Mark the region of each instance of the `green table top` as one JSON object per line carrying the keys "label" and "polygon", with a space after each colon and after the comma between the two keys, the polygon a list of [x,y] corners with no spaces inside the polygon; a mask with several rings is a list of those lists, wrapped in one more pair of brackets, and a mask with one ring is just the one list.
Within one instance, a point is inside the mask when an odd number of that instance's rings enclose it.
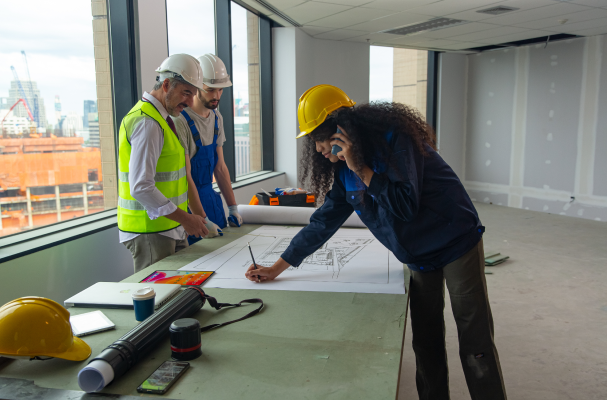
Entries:
{"label": "green table top", "polygon": [[[202,334],[202,356],[190,362],[192,368],[166,393],[165,398],[250,399],[392,399],[396,398],[400,361],[403,341],[406,295],[230,289],[207,289],[207,293],[222,302],[234,303],[247,298],[263,298],[265,309],[253,318]],[[78,391],[77,374],[89,361],[73,362],[58,359],[45,361],[13,360],[0,364],[0,376],[33,380],[37,386]],[[233,228],[224,237],[204,240],[129,277],[123,282],[137,282],[156,270],[177,269],[259,227],[259,225],[246,225],[241,228]],[[164,361],[171,358],[168,334],[166,339],[123,376],[113,381],[103,392],[126,395],[139,395],[135,389]],[[93,357],[135,326],[134,312],[129,310],[102,309],[115,324],[117,329],[82,337],[92,348]],[[235,319],[247,313],[258,305],[218,311],[206,305],[194,316],[204,325]],[[85,308],[71,308],[70,312],[75,315],[93,310]]]}

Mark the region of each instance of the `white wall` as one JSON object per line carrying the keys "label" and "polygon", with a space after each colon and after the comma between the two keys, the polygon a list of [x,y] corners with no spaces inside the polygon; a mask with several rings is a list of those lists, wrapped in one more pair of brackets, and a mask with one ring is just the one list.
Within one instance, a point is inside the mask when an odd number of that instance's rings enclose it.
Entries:
{"label": "white wall", "polygon": [[[473,199],[514,207],[603,221],[607,221],[607,186],[605,178],[607,146],[607,36],[596,36],[550,43],[547,47],[542,44],[465,56],[465,67],[462,72],[460,55],[443,55],[441,77],[440,121],[439,125],[441,155],[458,165],[457,157],[452,157],[451,152],[463,154],[463,169],[459,176]],[[453,126],[462,127],[461,115],[465,115],[463,140]],[[459,97],[454,93],[455,88],[460,91]],[[455,149],[459,141],[461,151]],[[466,109],[462,113],[462,100]]]}
{"label": "white wall", "polygon": [[117,282],[133,274],[134,270],[131,254],[122,244],[118,243],[118,228],[114,227],[6,262],[0,264],[0,273],[2,280],[0,295],[0,305],[17,298],[27,296],[39,296],[49,298],[63,304],[64,300],[98,282]]}
{"label": "white wall", "polygon": [[154,84],[157,73],[155,71],[160,65],[163,60],[168,57],[168,46],[166,4],[166,0],[139,0],[136,4],[135,15],[136,13],[136,40],[138,48],[137,60],[138,78],[138,87],[141,95],[145,91],[151,91]]}
{"label": "white wall", "polygon": [[463,175],[464,163],[463,145],[465,137],[465,126],[466,104],[465,100],[466,90],[466,56],[462,54],[448,53],[440,53],[439,58],[438,87],[438,111],[439,115],[437,131],[439,153],[461,179]]}
{"label": "white wall", "polygon": [[301,141],[296,141],[294,137],[298,134],[297,109],[299,97],[310,87],[321,84],[329,84],[342,88],[356,103],[365,103],[369,101],[369,44],[314,39],[298,28],[290,27],[288,28],[273,28],[274,119],[275,127],[275,170],[286,172],[286,184],[290,186],[299,186],[298,180],[299,150]]}

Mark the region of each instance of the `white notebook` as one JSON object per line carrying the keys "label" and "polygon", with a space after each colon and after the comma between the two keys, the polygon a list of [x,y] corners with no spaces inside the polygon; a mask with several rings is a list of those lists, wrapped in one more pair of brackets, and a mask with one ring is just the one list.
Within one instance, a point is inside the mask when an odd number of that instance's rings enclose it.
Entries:
{"label": "white notebook", "polygon": [[73,334],[79,337],[116,328],[115,324],[99,310],[76,315],[70,316],[70,322]]}
{"label": "white notebook", "polygon": [[148,283],[127,283],[105,282],[99,282],[64,301],[65,307],[113,308],[124,309],[133,309],[133,305],[132,294],[139,289],[146,287],[153,287],[156,293],[155,304],[155,310],[163,305],[175,295],[183,286],[175,284],[168,284],[156,285]]}

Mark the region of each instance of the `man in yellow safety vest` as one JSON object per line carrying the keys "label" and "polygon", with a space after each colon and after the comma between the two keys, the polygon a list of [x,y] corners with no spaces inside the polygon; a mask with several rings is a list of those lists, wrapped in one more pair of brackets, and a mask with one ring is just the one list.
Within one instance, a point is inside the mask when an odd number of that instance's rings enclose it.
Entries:
{"label": "man in yellow safety vest", "polygon": [[152,91],[144,93],[141,99],[122,120],[119,133],[119,173],[118,223],[120,241],[132,252],[135,273],[188,246],[187,235],[204,236],[209,233],[206,227],[201,204],[197,196],[189,196],[197,200],[189,204],[192,213],[188,214],[188,192],[196,189],[191,177],[189,160],[176,135],[174,123],[169,116],[177,117],[184,108],[191,106],[198,89],[203,87],[203,75],[199,62],[194,57],[184,54],[176,54],[167,58],[156,71],[159,75]]}

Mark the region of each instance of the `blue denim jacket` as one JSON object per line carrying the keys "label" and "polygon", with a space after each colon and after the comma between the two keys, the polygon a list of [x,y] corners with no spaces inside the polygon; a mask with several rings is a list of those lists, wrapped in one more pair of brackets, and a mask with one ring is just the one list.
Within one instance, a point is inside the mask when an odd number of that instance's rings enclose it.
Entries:
{"label": "blue denim jacket", "polygon": [[417,149],[406,134],[393,137],[393,153],[390,166],[375,166],[369,188],[341,161],[336,171],[332,188],[326,195],[324,204],[312,216],[309,225],[305,227],[295,236],[281,257],[291,265],[297,266],[307,257],[323,245],[341,226],[354,210],[362,221],[379,241],[412,270],[427,271],[439,269],[463,256],[479,242],[484,231],[475,208],[458,177],[443,159],[431,147],[425,146],[429,155],[424,157]]}

